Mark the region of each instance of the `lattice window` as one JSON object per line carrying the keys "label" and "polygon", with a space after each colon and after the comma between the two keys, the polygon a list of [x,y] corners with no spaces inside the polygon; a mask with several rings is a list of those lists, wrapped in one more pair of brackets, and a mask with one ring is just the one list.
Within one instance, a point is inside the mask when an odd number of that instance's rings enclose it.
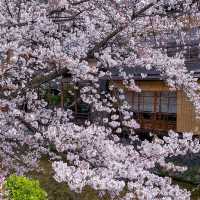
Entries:
{"label": "lattice window", "polygon": [[127,100],[128,102],[135,114],[135,118],[140,122],[141,126],[141,127],[151,129],[164,130],[166,131],[170,129],[176,129],[176,121],[177,103],[177,99],[176,92],[167,91],[165,92],[143,92],[139,93],[129,92],[126,95]]}

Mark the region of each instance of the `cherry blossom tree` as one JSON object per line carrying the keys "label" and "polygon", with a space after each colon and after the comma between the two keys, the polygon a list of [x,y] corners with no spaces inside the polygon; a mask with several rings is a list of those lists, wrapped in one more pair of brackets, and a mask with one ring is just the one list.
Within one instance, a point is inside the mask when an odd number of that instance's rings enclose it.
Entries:
{"label": "cherry blossom tree", "polygon": [[[0,67],[0,149],[2,177],[13,171],[22,174],[38,167],[38,162],[43,155],[48,155],[52,160],[52,166],[55,172],[55,179],[59,182],[66,182],[72,190],[80,193],[85,186],[90,186],[99,192],[101,196],[108,192],[112,198],[127,199],[190,199],[190,193],[171,183],[171,179],[167,177],[163,178],[155,174],[153,169],[158,166],[168,171],[183,171],[187,168],[165,161],[169,157],[188,154],[188,152],[197,153],[200,149],[199,141],[192,138],[192,133],[185,133],[181,138],[177,133],[170,131],[168,136],[161,139],[156,138],[152,142],[140,140],[134,132],[139,127],[125,98],[123,88],[118,90],[118,95],[114,95],[116,88],[111,84],[107,92],[100,90],[100,82],[102,78],[112,79],[112,70],[117,69],[123,78],[124,88],[130,88],[138,93],[142,90],[134,82],[134,76],[125,72],[125,66],[131,68],[140,67],[146,70],[158,70],[168,86],[174,90],[182,89],[191,101],[196,109],[197,117],[200,111],[200,99],[199,92],[200,88],[192,72],[188,71],[184,63],[183,51],[178,52],[175,56],[169,58],[164,47],[171,37],[179,44],[185,45],[188,39],[185,28],[192,25],[187,22],[188,17],[199,19],[199,2],[194,0],[175,0],[166,2],[162,0],[49,0],[49,2],[36,0],[0,0],[0,54],[1,60]],[[67,74],[71,75],[74,86],[83,81],[90,83],[80,89],[80,96],[81,100],[91,105],[93,113],[104,113],[100,119],[88,121],[83,125],[77,125],[71,109],[51,108],[42,96],[38,94],[38,89],[53,80],[58,80]],[[124,131],[124,127],[128,130],[129,138],[128,143],[123,143],[120,138],[120,134]],[[91,60],[95,61],[95,66],[91,66]],[[199,35],[197,30],[197,39]]]}

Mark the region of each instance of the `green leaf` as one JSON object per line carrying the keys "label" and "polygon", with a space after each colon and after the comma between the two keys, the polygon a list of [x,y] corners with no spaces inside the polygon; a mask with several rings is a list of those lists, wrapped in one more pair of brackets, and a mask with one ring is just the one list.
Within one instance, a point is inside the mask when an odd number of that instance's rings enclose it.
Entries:
{"label": "green leaf", "polygon": [[39,181],[35,180],[31,180],[23,176],[20,176],[12,175],[6,180],[5,187],[8,192],[8,194],[9,200],[47,200],[47,194],[40,186]]}

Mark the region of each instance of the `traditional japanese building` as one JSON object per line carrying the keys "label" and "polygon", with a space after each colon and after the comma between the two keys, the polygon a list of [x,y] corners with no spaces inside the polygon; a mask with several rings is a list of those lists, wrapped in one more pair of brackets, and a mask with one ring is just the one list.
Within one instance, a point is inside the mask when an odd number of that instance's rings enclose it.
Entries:
{"label": "traditional japanese building", "polygon": [[[178,91],[171,91],[170,89],[162,79],[161,81],[159,74],[148,74],[148,77],[144,79],[136,79],[136,84],[141,88],[142,92],[135,92],[131,90],[125,90],[125,95],[128,102],[134,114],[135,118],[141,125],[141,130],[145,130],[157,132],[165,132],[169,130],[173,130],[179,132],[188,132],[192,131],[195,134],[200,134],[200,122],[197,118],[192,104],[186,96],[184,92],[180,90]],[[122,81],[124,81],[119,78],[115,78],[109,83],[114,85],[118,88],[123,87]],[[199,77],[199,73],[195,74]]]}
{"label": "traditional japanese building", "polygon": [[[141,124],[141,130],[151,130],[155,132],[165,132],[169,130],[174,130],[178,132],[189,132],[191,131],[195,134],[200,135],[200,120],[197,120],[193,105],[186,96],[184,92],[180,90],[178,91],[171,91],[158,71],[154,70],[145,70],[145,68],[137,67],[129,68],[131,67],[124,67],[124,71],[128,74],[133,75],[137,85],[141,88],[142,92],[141,93],[137,93],[128,89],[125,92],[125,96],[129,103],[137,121]],[[176,38],[178,37],[168,37],[168,40],[163,48],[167,49],[168,56],[173,56],[184,48],[185,64],[188,70],[194,72],[194,77],[200,80],[200,68],[199,29],[194,28],[187,32],[185,37],[184,44],[181,44],[181,42],[177,43]],[[123,78],[119,76],[120,72],[114,68],[112,75],[112,79],[109,84],[113,84],[118,88],[123,87],[122,80],[123,82]],[[146,74],[145,78],[140,74]]]}

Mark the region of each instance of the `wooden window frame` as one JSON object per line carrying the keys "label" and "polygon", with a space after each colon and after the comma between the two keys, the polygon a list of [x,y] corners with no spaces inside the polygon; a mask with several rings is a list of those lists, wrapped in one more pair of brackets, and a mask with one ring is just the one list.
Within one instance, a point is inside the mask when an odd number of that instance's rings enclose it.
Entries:
{"label": "wooden window frame", "polygon": [[[144,101],[145,96],[142,94],[140,95],[136,93],[132,93],[131,100],[132,98],[132,107],[134,108],[133,104],[136,102],[137,104],[136,109],[137,107],[137,110],[133,110],[135,114],[136,118],[136,120],[138,120],[141,125],[141,127],[150,127],[147,129],[157,129],[166,131],[170,129],[172,129],[176,130],[177,116],[176,118],[177,112],[177,103],[174,105],[176,105],[176,109],[175,113],[169,112],[170,103],[170,99],[174,98],[177,99],[177,95],[173,96],[170,96],[170,92],[172,91],[166,91],[167,93],[167,112],[161,112],[160,107],[162,105],[161,98],[162,91],[160,92],[152,92],[153,95],[151,96],[153,97],[152,104],[152,111],[144,111],[144,107],[145,99]],[[141,112],[141,103],[143,108]],[[149,115],[149,120],[146,116]],[[137,100],[133,99],[136,98],[137,98]],[[174,119],[175,120],[170,120],[170,119]]]}

